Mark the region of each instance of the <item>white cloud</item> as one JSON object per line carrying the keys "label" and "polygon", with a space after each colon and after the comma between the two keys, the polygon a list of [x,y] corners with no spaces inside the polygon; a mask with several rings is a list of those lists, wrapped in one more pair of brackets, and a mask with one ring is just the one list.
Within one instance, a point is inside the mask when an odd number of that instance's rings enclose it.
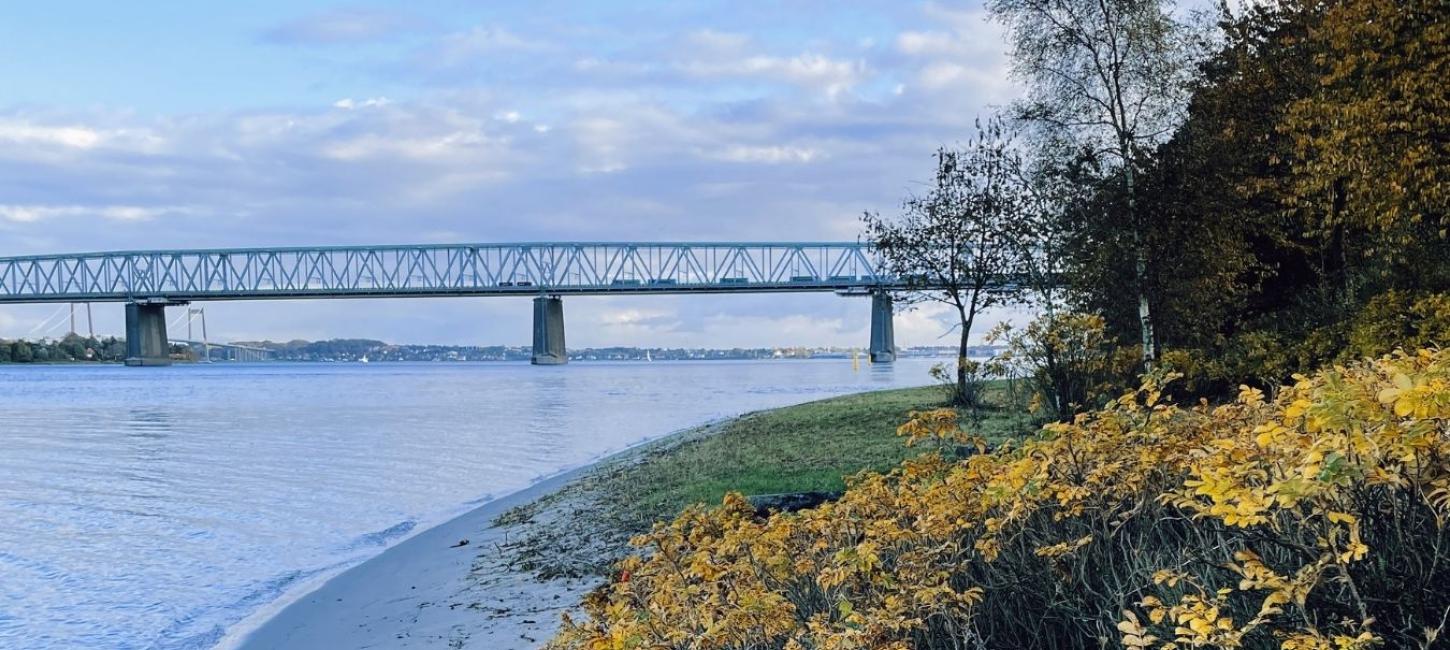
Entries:
{"label": "white cloud", "polygon": [[807,53],[792,57],[782,57],[758,55],[735,59],[690,61],[680,64],[680,69],[690,75],[706,78],[732,77],[739,78],[753,78],[790,83],[824,92],[827,96],[834,97],[854,87],[864,78],[866,71],[864,62],[834,59],[821,54]]}
{"label": "white cloud", "polygon": [[464,156],[481,150],[496,142],[477,130],[458,130],[426,135],[408,137],[368,134],[327,144],[322,150],[325,156],[343,161],[353,161],[394,156],[401,156],[421,161],[437,161]]}
{"label": "white cloud", "polygon": [[687,41],[690,46],[710,50],[735,52],[745,48],[750,42],[750,38],[743,34],[719,31],[711,29],[701,29],[688,34]]}
{"label": "white cloud", "polygon": [[704,331],[712,335],[708,338],[712,347],[744,347],[763,344],[751,342],[761,339],[748,333],[769,332],[771,342],[762,345],[781,346],[806,345],[860,345],[867,340],[865,336],[853,335],[854,331],[869,325],[869,319],[863,323],[848,323],[841,318],[808,314],[783,314],[775,316],[746,315],[740,316],[728,313],[719,313],[705,320]]}
{"label": "white cloud", "polygon": [[926,88],[939,89],[963,82],[972,76],[973,72],[970,68],[959,64],[948,62],[934,62],[922,68],[920,75],[920,81]]}
{"label": "white cloud", "polygon": [[758,163],[771,164],[794,163],[808,163],[822,155],[815,149],[804,147],[782,146],[760,146],[732,145],[720,151],[713,152],[711,156],[716,159],[740,163]]}
{"label": "white cloud", "polygon": [[961,45],[958,39],[951,34],[937,31],[920,32],[916,31],[908,31],[898,34],[897,43],[898,50],[905,54],[913,56],[953,54],[958,54],[961,50]]}
{"label": "white cloud", "polygon": [[598,312],[594,320],[602,326],[614,328],[627,328],[661,330],[673,329],[678,323],[676,314],[673,310],[654,308],[607,308]]}
{"label": "white cloud", "polygon": [[345,110],[351,110],[357,108],[369,108],[386,106],[392,102],[386,97],[381,96],[357,101],[350,98],[343,98],[333,103],[334,107]]}
{"label": "white cloud", "polygon": [[611,173],[624,170],[627,166],[624,161],[627,154],[626,126],[622,121],[605,117],[586,117],[575,122],[571,128],[584,155],[579,162],[579,169],[586,173]]}
{"label": "white cloud", "polygon": [[6,121],[0,121],[0,140],[6,140],[20,144],[35,144],[56,145],[81,149],[90,149],[102,143],[105,135],[95,130],[80,126],[40,126],[24,121]]}
{"label": "white cloud", "polygon": [[571,64],[572,71],[587,74],[591,79],[612,78],[636,78],[648,75],[657,71],[659,66],[649,62],[623,61],[590,56],[577,59]]}
{"label": "white cloud", "polygon": [[586,173],[615,173],[628,169],[640,160],[664,162],[669,158],[691,150],[702,137],[702,122],[660,105],[627,99],[595,98],[582,113],[566,126],[576,148],[578,169]]}
{"label": "white cloud", "polygon": [[677,67],[680,71],[698,78],[757,78],[761,80],[780,81],[808,89],[825,91],[830,96],[852,89],[866,76],[866,64],[862,61],[832,58],[820,52],[803,52],[793,58],[760,53],[761,46],[743,33],[726,32],[710,29],[702,29],[688,34],[682,47],[687,53]]}
{"label": "white cloud", "polygon": [[911,57],[948,58],[963,64],[991,67],[1004,57],[1006,48],[1002,26],[991,19],[987,11],[980,9],[953,9],[934,3],[928,3],[924,11],[930,19],[928,29],[904,30],[897,35],[895,43],[898,52]]}
{"label": "white cloud", "polygon": [[903,30],[895,37],[895,49],[906,61],[906,71],[915,78],[913,87],[898,86],[895,94],[901,95],[910,89],[919,89],[940,95],[944,90],[959,94],[969,93],[993,103],[1004,102],[1016,94],[1015,87],[1011,84],[1003,32],[1000,25],[992,21],[987,13],[982,9],[960,10],[929,2],[924,12],[931,18],[932,29]]}
{"label": "white cloud", "polygon": [[524,37],[502,27],[494,26],[477,26],[468,30],[451,34],[443,38],[435,49],[426,55],[424,63],[445,67],[461,65],[481,58],[493,53],[515,51],[539,51],[548,49],[548,44],[543,41]]}
{"label": "white cloud", "polygon": [[10,117],[0,115],[0,142],[15,146],[0,147],[0,158],[11,156],[18,158],[63,160],[85,155],[101,150],[139,154],[153,154],[165,152],[168,140],[159,134],[164,131],[150,126],[129,125],[117,127],[104,127],[81,123],[66,118]]}
{"label": "white cloud", "polygon": [[91,217],[114,221],[126,222],[147,221],[166,214],[189,212],[186,208],[170,207],[148,207],[121,205],[88,206],[74,205],[7,204],[0,204],[0,220],[23,224],[44,222],[58,218],[81,217]]}

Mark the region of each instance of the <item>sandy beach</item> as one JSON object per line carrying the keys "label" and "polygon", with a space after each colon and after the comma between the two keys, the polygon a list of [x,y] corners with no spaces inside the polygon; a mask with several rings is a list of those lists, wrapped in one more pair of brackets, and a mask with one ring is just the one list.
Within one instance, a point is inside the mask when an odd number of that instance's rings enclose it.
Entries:
{"label": "sandy beach", "polygon": [[584,594],[602,583],[606,567],[628,550],[627,541],[642,524],[611,518],[600,490],[591,489],[618,469],[720,429],[719,422],[678,432],[541,481],[521,491],[496,499],[442,524],[426,530],[333,577],[255,625],[236,630],[219,647],[241,650],[408,648],[451,648],[525,649],[542,647],[560,626],[560,614],[577,603]]}

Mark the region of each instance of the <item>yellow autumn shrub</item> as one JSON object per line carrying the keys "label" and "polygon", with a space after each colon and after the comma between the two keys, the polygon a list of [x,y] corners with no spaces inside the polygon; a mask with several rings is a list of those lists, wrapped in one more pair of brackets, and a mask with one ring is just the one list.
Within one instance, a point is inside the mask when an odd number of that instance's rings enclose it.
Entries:
{"label": "yellow autumn shrub", "polygon": [[[840,500],[811,510],[759,518],[740,495],[731,495],[717,508],[695,507],[633,541],[642,553],[623,562],[612,582],[587,597],[579,620],[567,618],[553,649],[638,649],[1070,648],[1220,648],[1331,649],[1436,647],[1450,611],[1450,366],[1450,351],[1428,349],[1330,369],[1297,380],[1273,399],[1246,387],[1231,404],[1179,406],[1165,399],[1163,383],[1152,381],[1101,410],[1046,427],[1032,439],[956,461],[928,453],[886,474],[859,474]],[[900,433],[917,440],[966,440],[947,411],[918,412]]]}
{"label": "yellow autumn shrub", "polygon": [[1422,347],[1450,341],[1450,293],[1415,292],[1392,290],[1372,298],[1349,324],[1345,352],[1349,357],[1378,356],[1398,345],[1409,347]]}

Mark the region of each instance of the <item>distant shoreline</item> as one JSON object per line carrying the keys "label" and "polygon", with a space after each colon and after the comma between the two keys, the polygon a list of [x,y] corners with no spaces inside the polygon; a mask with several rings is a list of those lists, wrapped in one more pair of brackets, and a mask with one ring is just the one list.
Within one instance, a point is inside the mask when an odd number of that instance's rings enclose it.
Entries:
{"label": "distant shoreline", "polygon": [[[395,344],[372,339],[331,339],[319,341],[241,341],[211,343],[210,362],[283,361],[337,363],[368,362],[506,362],[531,361],[533,354],[532,346],[492,345]],[[784,346],[707,348],[703,347],[662,347],[615,346],[574,348],[567,351],[569,361],[704,361],[802,359],[855,359],[862,363],[870,363],[865,348],[856,346],[794,345]],[[71,334],[62,339],[0,339],[0,364],[75,363],[119,363],[127,356],[124,340],[113,336],[100,339]],[[958,353],[954,346],[913,346],[896,348],[897,358],[922,358],[955,359]],[[204,343],[173,341],[170,349],[174,363],[201,361]],[[968,358],[989,358],[1002,350],[1001,346],[975,345],[968,349]],[[254,353],[268,355],[269,359],[235,359],[229,351],[240,347]]]}
{"label": "distant shoreline", "polygon": [[[296,359],[262,360],[253,361],[173,359],[171,365],[218,365],[222,366],[241,364],[250,365],[284,363],[330,365],[397,364],[511,364],[528,363],[529,359],[474,359],[462,360],[386,359],[374,361],[348,360],[314,360]],[[823,354],[814,356],[687,358],[663,358],[657,359],[635,358],[570,358],[570,363],[630,362],[634,363],[786,361],[851,361],[849,356]],[[0,368],[14,366],[124,366],[123,361],[107,360],[51,360],[53,361],[0,362]],[[901,355],[897,359],[947,359],[947,357],[926,355]],[[863,366],[869,363],[863,355],[858,360]],[[986,358],[981,356],[971,356],[972,360]]]}

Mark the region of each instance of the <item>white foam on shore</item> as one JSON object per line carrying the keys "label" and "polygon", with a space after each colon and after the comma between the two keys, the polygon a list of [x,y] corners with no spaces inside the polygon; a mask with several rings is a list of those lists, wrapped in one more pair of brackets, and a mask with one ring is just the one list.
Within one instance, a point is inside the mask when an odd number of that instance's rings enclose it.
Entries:
{"label": "white foam on shore", "polygon": [[[418,558],[439,553],[439,549],[418,545],[415,549],[409,544],[422,536],[437,533],[440,529],[468,523],[476,527],[487,528],[495,518],[511,508],[532,502],[564,487],[596,466],[648,445],[758,412],[752,411],[735,416],[710,419],[706,422],[653,437],[647,436],[622,448],[605,450],[588,460],[536,478],[526,487],[498,497],[486,496],[425,526],[415,526],[408,534],[400,536],[371,556],[337,564],[317,571],[314,575],[293,584],[278,597],[257,609],[229,628],[215,646],[216,650],[238,650],[254,642],[268,642],[258,638],[258,633],[285,613],[304,619],[320,618],[303,611],[288,611],[294,608],[304,609],[311,604],[302,602],[318,594],[344,574],[352,572],[366,572],[369,566],[385,555],[407,553]],[[318,625],[333,628],[338,627],[339,621],[318,621]],[[466,578],[466,572],[456,577]]]}

